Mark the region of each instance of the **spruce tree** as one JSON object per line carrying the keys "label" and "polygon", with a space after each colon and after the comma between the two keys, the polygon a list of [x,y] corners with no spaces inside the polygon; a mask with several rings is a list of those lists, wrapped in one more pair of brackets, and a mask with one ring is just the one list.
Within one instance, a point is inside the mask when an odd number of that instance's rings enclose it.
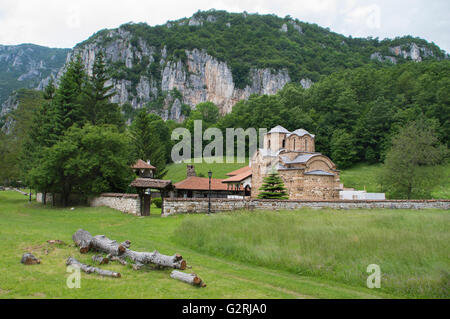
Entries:
{"label": "spruce tree", "polygon": [[156,167],[155,178],[162,178],[168,170],[165,169],[166,165],[166,143],[161,140],[158,126],[153,121],[158,118],[153,114],[147,114],[146,110],[141,110],[137,115],[130,128],[130,131],[134,148],[134,154],[136,155],[136,159],[141,159],[145,161],[150,160],[151,164]]}
{"label": "spruce tree", "polygon": [[75,59],[70,62],[65,73],[60,79],[59,86],[55,93],[54,102],[54,107],[58,110],[64,131],[71,127],[73,124],[77,124],[82,127],[87,121],[87,113],[85,105],[81,102],[81,96],[86,79],[86,75],[80,54]]}
{"label": "spruce tree", "polygon": [[279,175],[276,171],[272,171],[268,176],[263,179],[263,184],[259,190],[261,191],[257,198],[264,199],[279,199],[281,200],[289,198],[284,185],[283,181]]}
{"label": "spruce tree", "polygon": [[118,104],[110,102],[110,98],[114,96],[117,93],[111,91],[114,85],[106,85],[107,81],[111,79],[108,77],[104,58],[104,54],[100,51],[95,58],[92,72],[92,76],[90,76],[83,91],[83,104],[87,110],[88,120],[94,125],[111,124],[116,125],[120,130],[124,129],[124,120]]}

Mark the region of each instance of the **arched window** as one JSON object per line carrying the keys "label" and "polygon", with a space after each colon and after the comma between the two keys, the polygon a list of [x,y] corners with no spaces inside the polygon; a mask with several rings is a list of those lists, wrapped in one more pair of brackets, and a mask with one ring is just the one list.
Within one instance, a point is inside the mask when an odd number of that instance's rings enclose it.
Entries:
{"label": "arched window", "polygon": [[283,139],[282,144],[282,148],[285,148],[285,139]]}
{"label": "arched window", "polygon": [[309,141],[305,140],[305,150],[307,153],[308,149],[308,142]]}
{"label": "arched window", "polygon": [[295,151],[296,150],[295,146],[296,142],[296,140],[294,137],[293,142],[293,150]]}
{"label": "arched window", "polygon": [[270,150],[271,146],[271,141],[269,138],[268,143],[268,147]]}

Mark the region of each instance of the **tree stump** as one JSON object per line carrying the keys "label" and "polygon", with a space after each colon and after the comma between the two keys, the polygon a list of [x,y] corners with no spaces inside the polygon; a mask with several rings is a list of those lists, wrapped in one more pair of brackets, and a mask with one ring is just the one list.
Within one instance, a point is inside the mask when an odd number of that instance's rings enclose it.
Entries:
{"label": "tree stump", "polygon": [[40,264],[40,260],[35,257],[35,256],[30,253],[26,253],[22,256],[21,260],[21,264],[22,263],[26,265],[29,265]]}

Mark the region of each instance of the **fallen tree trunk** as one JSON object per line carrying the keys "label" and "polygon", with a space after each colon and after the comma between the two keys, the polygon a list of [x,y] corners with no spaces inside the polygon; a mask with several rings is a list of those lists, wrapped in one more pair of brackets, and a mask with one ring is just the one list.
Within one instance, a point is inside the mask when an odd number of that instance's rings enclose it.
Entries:
{"label": "fallen tree trunk", "polygon": [[128,258],[137,264],[138,268],[146,264],[154,264],[160,267],[166,267],[184,270],[186,267],[186,262],[181,255],[177,254],[170,256],[160,254],[158,251],[150,252],[139,252],[128,249],[132,243],[128,240],[120,244],[116,241],[110,239],[103,235],[98,235],[93,237],[90,233],[84,230],[80,229],[73,236],[76,245],[80,247],[80,252],[84,253],[90,250],[90,249],[99,251],[108,254],[108,258],[112,260],[111,257],[121,257],[115,260],[123,264],[126,264],[125,258]]}
{"label": "fallen tree trunk", "polygon": [[187,283],[192,285],[202,287],[206,287],[206,284],[195,274],[188,274],[175,270],[171,273],[170,277]]}
{"label": "fallen tree trunk", "polygon": [[21,264],[22,263],[26,265],[29,265],[40,264],[40,260],[35,257],[35,256],[30,253],[26,253],[22,256],[21,260]]}
{"label": "fallen tree trunk", "polygon": [[102,252],[116,256],[119,256],[123,254],[129,246],[128,241],[121,244],[117,243],[117,241],[113,240],[110,239],[103,235],[96,235],[98,236],[94,236],[91,242],[91,248]]}
{"label": "fallen tree trunk", "polygon": [[89,232],[82,229],[79,229],[72,237],[72,238],[75,243],[80,249],[80,253],[87,253],[91,248],[93,237]]}
{"label": "fallen tree trunk", "polygon": [[92,273],[96,273],[102,276],[112,277],[116,278],[120,278],[122,274],[114,272],[89,265],[84,264],[72,257],[69,257],[66,262],[66,265],[70,265],[78,267],[83,271],[89,274]]}
{"label": "fallen tree trunk", "polygon": [[184,270],[186,267],[186,261],[182,259],[182,256],[177,254],[172,256],[162,255],[157,251],[151,252],[139,252],[128,249],[127,248],[122,257],[127,257],[139,265],[140,264],[154,264],[163,267],[179,269]]}

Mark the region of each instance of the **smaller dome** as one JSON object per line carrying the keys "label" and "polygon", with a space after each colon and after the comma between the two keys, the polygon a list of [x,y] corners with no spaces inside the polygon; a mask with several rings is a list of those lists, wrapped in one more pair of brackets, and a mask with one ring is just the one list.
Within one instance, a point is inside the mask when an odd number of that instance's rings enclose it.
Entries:
{"label": "smaller dome", "polygon": [[286,129],[280,125],[277,126],[271,129],[268,133],[268,134],[273,133],[281,133],[290,134],[290,132]]}
{"label": "smaller dome", "polygon": [[289,134],[289,136],[294,135],[294,134],[301,137],[305,135],[308,135],[312,137],[313,138],[315,138],[315,135],[311,134],[307,131],[303,129],[298,129],[293,132]]}

